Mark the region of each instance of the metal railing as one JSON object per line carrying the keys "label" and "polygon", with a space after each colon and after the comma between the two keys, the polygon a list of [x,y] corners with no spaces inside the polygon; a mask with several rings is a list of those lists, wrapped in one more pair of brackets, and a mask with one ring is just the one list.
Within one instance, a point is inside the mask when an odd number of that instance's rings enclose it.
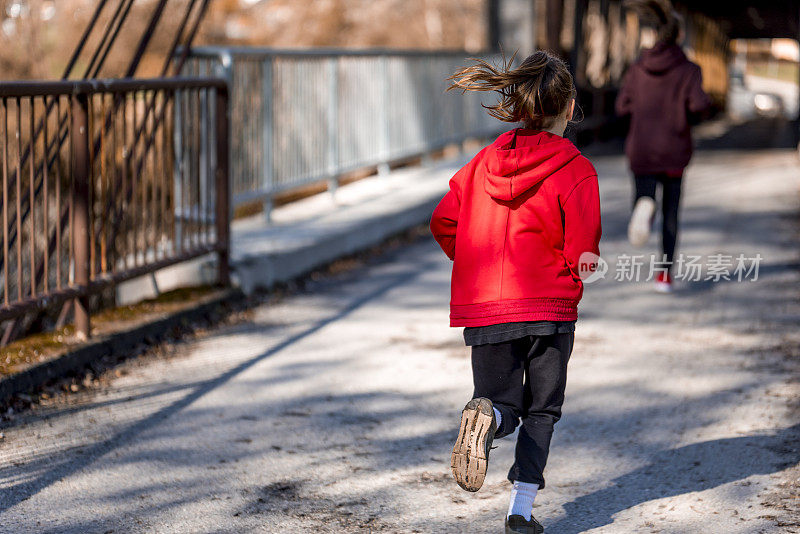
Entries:
{"label": "metal railing", "polygon": [[330,189],[335,189],[338,176],[353,170],[375,166],[385,172],[390,162],[425,154],[468,138],[492,136],[502,130],[502,124],[488,115],[481,107],[481,95],[473,93],[445,92],[448,76],[467,61],[467,52],[452,52],[309,50],[280,50],[249,48],[193,47],[183,68],[183,74],[198,76],[214,74],[229,79],[231,95],[231,119],[237,130],[231,140],[231,166],[232,200],[234,204],[263,200],[268,215],[273,194],[327,178]]}
{"label": "metal railing", "polygon": [[141,79],[0,83],[0,154],[2,161],[2,263],[0,267],[0,323],[12,323],[25,314],[73,301],[77,334],[89,337],[89,297],[114,284],[208,253],[218,253],[220,260],[219,281],[227,284],[229,227],[228,207],[228,124],[227,81],[217,78],[163,78],[147,80]]}

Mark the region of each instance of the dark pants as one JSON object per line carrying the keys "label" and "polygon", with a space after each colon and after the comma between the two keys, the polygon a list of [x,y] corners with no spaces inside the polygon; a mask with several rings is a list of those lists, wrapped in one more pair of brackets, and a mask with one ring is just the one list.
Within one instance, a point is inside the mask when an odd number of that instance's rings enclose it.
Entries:
{"label": "dark pants", "polygon": [[670,265],[672,264],[676,247],[678,228],[679,203],[681,193],[682,177],[672,177],[665,174],[636,174],[635,179],[635,193],[634,204],[642,197],[646,196],[652,198],[655,202],[657,184],[661,184],[662,194],[662,251]]}
{"label": "dark pants", "polygon": [[512,433],[521,421],[521,426],[516,444],[515,461],[508,474],[508,480],[539,484],[540,488],[544,487],[543,471],[547,460],[554,424],[560,419],[566,383],[567,364],[573,347],[574,333],[567,333],[547,336],[528,336],[503,343],[472,346],[473,379],[475,388],[473,397],[485,397],[491,400],[502,416],[501,426],[497,430],[496,437],[502,437]]}

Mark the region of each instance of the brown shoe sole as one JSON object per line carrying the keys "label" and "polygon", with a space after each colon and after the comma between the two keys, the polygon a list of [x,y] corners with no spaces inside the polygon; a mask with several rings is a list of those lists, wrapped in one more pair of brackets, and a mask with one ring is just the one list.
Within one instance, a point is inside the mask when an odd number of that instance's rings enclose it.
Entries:
{"label": "brown shoe sole", "polygon": [[458,437],[453,448],[451,459],[451,466],[454,477],[459,486],[467,491],[474,492],[479,490],[484,482],[488,465],[488,457],[486,444],[494,419],[491,403],[485,399],[474,399],[462,410],[461,424]]}

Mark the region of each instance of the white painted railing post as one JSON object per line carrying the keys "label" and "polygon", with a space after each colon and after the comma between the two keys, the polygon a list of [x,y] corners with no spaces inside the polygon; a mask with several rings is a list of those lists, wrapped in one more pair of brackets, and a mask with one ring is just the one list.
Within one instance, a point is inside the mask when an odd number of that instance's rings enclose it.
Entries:
{"label": "white painted railing post", "polygon": [[262,165],[261,188],[266,194],[263,204],[263,214],[267,222],[271,222],[271,216],[273,205],[273,192],[275,188],[274,180],[273,139],[274,132],[273,111],[274,100],[273,95],[273,68],[274,62],[272,57],[268,56],[261,62],[262,76],[262,93],[261,102],[262,112],[261,117],[262,139]]}
{"label": "white painted railing post", "polygon": [[338,187],[339,151],[338,135],[339,117],[338,103],[339,93],[338,66],[338,57],[333,57],[327,60],[328,74],[329,83],[328,88],[327,142],[327,153],[328,163],[327,167],[328,181],[328,191],[334,199]]}
{"label": "white painted railing post", "polygon": [[389,112],[389,84],[388,59],[386,55],[381,55],[379,62],[379,75],[381,91],[379,101],[379,109],[378,113],[379,121],[379,162],[377,170],[380,176],[384,176],[389,174],[389,146],[390,141],[389,122],[388,116]]}

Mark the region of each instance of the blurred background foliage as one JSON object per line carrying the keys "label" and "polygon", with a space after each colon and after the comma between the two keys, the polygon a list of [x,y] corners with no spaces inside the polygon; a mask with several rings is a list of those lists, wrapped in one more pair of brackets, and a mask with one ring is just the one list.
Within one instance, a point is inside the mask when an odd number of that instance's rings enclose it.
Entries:
{"label": "blurred background foliage", "polygon": [[[252,45],[281,47],[367,47],[482,50],[486,45],[485,0],[285,0],[213,0],[195,42],[205,44]],[[0,79],[48,79],[59,78],[96,5],[97,0],[3,0],[0,28]],[[101,77],[117,77],[121,75],[158,2],[154,0],[137,0],[101,72]],[[163,16],[136,76],[153,76],[157,75],[188,0],[169,0]],[[99,22],[105,24],[113,11],[106,9]],[[97,44],[89,42],[87,49],[92,50]]]}

